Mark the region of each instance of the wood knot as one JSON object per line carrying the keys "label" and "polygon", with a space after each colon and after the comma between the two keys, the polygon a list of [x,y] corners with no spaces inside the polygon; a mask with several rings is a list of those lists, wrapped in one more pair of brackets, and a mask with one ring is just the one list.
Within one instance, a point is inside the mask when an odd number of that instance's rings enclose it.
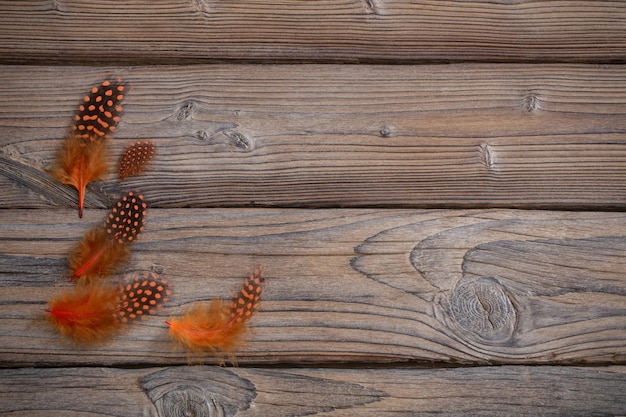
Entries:
{"label": "wood knot", "polygon": [[200,130],[195,133],[195,138],[201,141],[205,141],[209,139],[211,139],[210,138],[209,134],[205,131],[204,130]]}
{"label": "wood knot", "polygon": [[168,392],[163,397],[160,406],[159,415],[175,417],[185,417],[190,416],[201,417],[205,417],[223,415],[223,410],[218,409],[218,404],[206,397],[203,392],[199,388],[191,386],[185,387],[178,387],[178,389]]}
{"label": "wood knot", "polygon": [[458,284],[451,292],[448,298],[449,312],[452,318],[467,338],[486,344],[500,343],[509,339],[513,333],[516,323],[516,312],[510,299],[498,281],[493,278],[481,278],[475,281],[465,281]]}
{"label": "wood knot", "polygon": [[189,416],[204,417],[227,417],[236,415],[240,411],[247,409],[256,395],[253,384],[225,369],[199,366],[200,367],[170,368],[144,376],[141,381],[142,386],[156,407],[159,416],[166,417],[185,417]]}
{"label": "wood knot", "polygon": [[174,119],[180,122],[185,121],[192,120],[193,118],[192,112],[193,112],[194,105],[193,101],[187,101],[182,105],[174,115]]}
{"label": "wood knot", "polygon": [[378,15],[379,13],[378,6],[375,0],[364,0],[365,10],[367,14],[371,14]]}
{"label": "wood knot", "polygon": [[392,129],[388,126],[383,126],[380,130],[379,132],[382,137],[387,138],[391,137],[393,133]]}
{"label": "wood knot", "polygon": [[523,104],[524,110],[529,113],[535,111],[539,106],[539,97],[534,93],[529,93],[524,97]]}
{"label": "wood knot", "polygon": [[230,144],[242,150],[247,151],[251,151],[253,146],[251,139],[242,133],[238,131],[226,131],[222,132],[228,137]]}
{"label": "wood knot", "polygon": [[494,163],[493,156],[491,148],[487,143],[483,143],[479,145],[481,163],[489,170],[493,169]]}

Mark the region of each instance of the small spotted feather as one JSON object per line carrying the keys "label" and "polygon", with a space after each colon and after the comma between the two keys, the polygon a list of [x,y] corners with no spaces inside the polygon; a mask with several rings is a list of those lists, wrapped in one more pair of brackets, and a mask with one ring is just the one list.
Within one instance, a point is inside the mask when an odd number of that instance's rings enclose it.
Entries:
{"label": "small spotted feather", "polygon": [[145,224],[145,217],[147,206],[142,195],[136,195],[131,191],[117,202],[108,216],[105,224],[106,232],[111,238],[116,240],[120,243],[129,243],[133,241],[143,229]]}
{"label": "small spotted feather", "polygon": [[263,284],[265,280],[263,276],[263,268],[261,264],[247,279],[233,299],[231,303],[230,314],[231,322],[240,323],[246,320],[254,314],[258,309]]}
{"label": "small spotted feather", "polygon": [[170,283],[164,278],[159,276],[157,273],[147,272],[134,274],[123,285],[120,297],[120,304],[118,310],[118,320],[124,323],[138,318],[148,314],[155,314],[157,309],[161,307],[168,299],[171,294]]}
{"label": "small spotted feather", "polygon": [[91,142],[98,141],[106,137],[115,130],[120,119],[120,114],[122,110],[121,102],[124,98],[125,84],[119,79],[117,80],[106,80],[98,87],[93,87],[88,95],[85,96],[82,102],[79,106],[79,110],[74,117],[75,124],[72,127],[72,132],[85,142]]}
{"label": "small spotted feather", "polygon": [[127,177],[141,173],[147,164],[152,158],[154,155],[156,147],[154,143],[146,141],[143,142],[139,141],[137,143],[128,147],[120,159],[119,164],[119,182],[121,182]]}

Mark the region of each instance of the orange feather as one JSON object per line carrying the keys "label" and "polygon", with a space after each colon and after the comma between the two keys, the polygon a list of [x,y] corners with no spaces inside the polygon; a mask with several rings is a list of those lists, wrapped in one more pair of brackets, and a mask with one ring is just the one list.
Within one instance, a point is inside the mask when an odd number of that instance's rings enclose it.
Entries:
{"label": "orange feather", "polygon": [[82,281],[89,281],[113,274],[117,271],[119,267],[127,262],[130,254],[130,249],[128,245],[120,244],[116,244],[111,240],[102,226],[98,226],[88,231],[85,237],[77,246],[71,254],[69,258],[69,264],[73,279],[80,277]]}
{"label": "orange feather", "polygon": [[115,313],[119,303],[119,289],[109,284],[97,283],[91,283],[86,285],[78,285],[63,292],[49,303],[50,308],[45,311],[51,314],[47,315],[48,320],[62,335],[72,339],[78,344],[90,345],[102,341],[116,333],[119,329],[119,322],[116,318]]}
{"label": "orange feather", "polygon": [[79,218],[83,213],[85,189],[89,183],[102,177],[107,171],[105,159],[106,144],[105,140],[116,128],[122,109],[120,103],[124,97],[125,86],[120,80],[116,81],[105,80],[100,87],[93,87],[88,95],[84,97],[75,116],[71,134],[64,142],[63,146],[58,153],[55,165],[51,171],[51,175],[61,182],[75,187],[78,191]]}
{"label": "orange feather", "polygon": [[127,147],[119,162],[119,181],[120,183],[127,177],[140,174],[154,155],[156,147],[154,143],[146,141],[142,142],[138,141],[133,145]]}
{"label": "orange feather", "polygon": [[128,246],[138,237],[144,226],[147,207],[142,195],[136,195],[130,192],[118,200],[107,217],[104,225],[96,227],[88,232],[84,240],[80,242],[76,249],[70,256],[69,262],[72,275],[70,282],[82,276],[87,280],[96,277],[104,276],[111,273],[128,259],[129,251]]}
{"label": "orange feather", "polygon": [[235,351],[242,345],[248,330],[248,321],[258,309],[260,297],[264,280],[262,265],[249,276],[241,288],[235,295],[230,303],[220,299],[213,300],[209,303],[200,303],[192,306],[182,317],[172,318],[166,322],[170,327],[169,333],[172,339],[188,351],[199,355],[204,352],[217,356],[222,354],[226,356],[234,363]]}
{"label": "orange feather", "polygon": [[107,138],[110,134],[116,130],[122,109],[121,102],[124,97],[126,86],[120,78],[116,80],[104,80],[99,87],[93,87],[80,104],[78,111],[74,117],[74,124],[71,131],[87,142],[99,141]]}
{"label": "orange feather", "polygon": [[86,142],[75,136],[70,136],[65,140],[64,145],[58,153],[56,163],[54,167],[51,171],[51,175],[61,182],[72,186],[78,190],[79,217],[82,217],[85,191],[88,184],[94,180],[101,179],[108,169],[105,159],[106,146],[106,142],[102,141],[94,142]]}
{"label": "orange feather", "polygon": [[153,272],[144,271],[143,273],[137,273],[126,277],[125,282],[120,292],[120,302],[117,313],[118,320],[124,323],[126,323],[148,315],[155,314],[157,309],[162,307],[163,303],[167,302],[171,292],[171,287],[168,281],[164,278]]}
{"label": "orange feather", "polygon": [[133,274],[122,279],[122,285],[115,286],[106,281],[90,281],[85,284],[80,283],[74,287],[63,292],[49,303],[50,308],[44,311],[51,313],[46,317],[62,335],[71,338],[78,344],[91,345],[103,342],[121,330],[121,325],[150,314],[154,314],[167,300],[171,292],[169,282],[157,274],[149,272]]}

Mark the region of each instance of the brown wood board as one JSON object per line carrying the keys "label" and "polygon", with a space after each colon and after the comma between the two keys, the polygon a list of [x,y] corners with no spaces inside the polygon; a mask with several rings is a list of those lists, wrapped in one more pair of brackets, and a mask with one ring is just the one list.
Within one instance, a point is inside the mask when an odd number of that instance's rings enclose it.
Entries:
{"label": "brown wood board", "polygon": [[70,0],[3,2],[0,6],[0,63],[86,63],[104,65],[115,63],[180,63],[234,61],[239,62],[335,62],[339,63],[386,62],[399,63],[465,61],[514,61],[623,62],[626,55],[626,5],[620,1],[449,1],[433,0],[419,1],[397,0],[301,1],[168,0],[156,2],[149,0],[118,1]]}
{"label": "brown wood board", "polygon": [[[624,363],[626,347],[626,280],[626,217],[621,213],[492,210],[476,211],[402,210],[150,209],[145,232],[133,246],[132,260],[121,272],[152,270],[166,275],[174,285],[174,294],[165,309],[137,324],[130,325],[109,343],[93,347],[76,346],[59,336],[43,318],[48,300],[70,285],[66,258],[86,230],[104,220],[105,211],[89,209],[80,223],[74,210],[0,210],[1,248],[0,361],[3,366],[132,365],[168,365],[199,361],[172,346],[163,320],[181,313],[193,302],[230,297],[256,265],[264,264],[267,280],[260,312],[254,317],[248,342],[238,353],[239,364],[419,363],[462,364],[587,364]],[[207,364],[220,362],[207,355]]]}
{"label": "brown wood board", "polygon": [[24,369],[0,370],[0,415],[39,417],[53,415],[72,416],[100,416],[137,417],[149,415],[174,416],[274,416],[278,417],[314,415],[319,416],[440,416],[443,409],[450,415],[491,416],[496,415],[538,416],[601,416],[622,414],[626,406],[623,394],[626,377],[623,365],[602,368],[509,366],[441,369],[279,369],[192,367],[148,368],[140,369],[90,368]]}
{"label": "brown wood board", "polygon": [[436,66],[287,66],[236,65],[111,68],[0,66],[0,191],[2,208],[39,208],[76,206],[76,191],[53,180],[47,172],[71,124],[79,102],[87,91],[106,77],[121,76],[130,84],[121,123],[109,147],[110,174],[88,187],[87,207],[109,207],[109,201],[120,191],[114,166],[125,147],[137,140],[151,139],[157,144],[157,156],[145,175],[127,180],[125,184],[150,194],[153,207],[222,207],[226,206],[475,208],[486,207],[612,210],[623,208],[626,195],[626,67],[577,65],[473,65]]}
{"label": "brown wood board", "polygon": [[[0,377],[0,416],[359,416],[625,416],[626,296],[626,1],[352,0],[345,1],[137,0],[123,1],[36,0],[0,3]],[[76,285],[69,280],[68,255],[90,228],[101,224],[114,201],[128,189],[142,193],[149,204],[146,227],[112,281],[147,271],[169,279],[173,292],[163,308],[94,346],[77,345],[58,334],[45,319],[52,299]],[[107,147],[108,174],[88,186],[85,217],[78,220],[76,191],[51,178],[49,171],[85,94],[104,79],[121,77],[127,82],[122,119]],[[207,300],[230,299],[259,263],[266,276],[259,312],[252,317],[244,345],[236,350],[236,367],[217,367],[226,357],[189,354],[173,343],[164,322]],[[118,184],[115,167],[125,148],[139,140],[154,140],[158,152],[145,173]]]}

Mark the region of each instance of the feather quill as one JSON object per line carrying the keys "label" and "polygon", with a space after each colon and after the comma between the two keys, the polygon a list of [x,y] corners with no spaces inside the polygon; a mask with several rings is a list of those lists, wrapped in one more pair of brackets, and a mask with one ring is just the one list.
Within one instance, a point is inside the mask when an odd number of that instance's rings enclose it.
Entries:
{"label": "feather quill", "polygon": [[119,121],[122,108],[120,104],[124,97],[125,85],[120,81],[105,80],[100,87],[94,87],[79,106],[79,110],[74,117],[74,123],[71,134],[65,141],[58,153],[54,167],[50,171],[51,175],[61,182],[73,186],[78,192],[79,217],[83,218],[84,196],[87,185],[94,180],[101,179],[108,169],[105,161],[106,147],[106,140],[115,129]]}
{"label": "feather quill", "polygon": [[205,352],[217,356],[224,355],[234,364],[236,350],[242,345],[248,330],[248,322],[258,308],[264,280],[262,266],[259,266],[246,280],[243,285],[230,302],[216,298],[209,303],[199,303],[194,305],[181,317],[174,317],[164,323],[170,325],[169,333],[173,340],[188,351],[199,355]]}
{"label": "feather quill", "polygon": [[129,246],[144,229],[147,206],[142,195],[129,192],[116,203],[107,217],[104,225],[98,226],[88,232],[85,237],[70,256],[69,261],[71,275],[70,282],[82,276],[85,281],[111,274],[128,259],[130,251]]}

